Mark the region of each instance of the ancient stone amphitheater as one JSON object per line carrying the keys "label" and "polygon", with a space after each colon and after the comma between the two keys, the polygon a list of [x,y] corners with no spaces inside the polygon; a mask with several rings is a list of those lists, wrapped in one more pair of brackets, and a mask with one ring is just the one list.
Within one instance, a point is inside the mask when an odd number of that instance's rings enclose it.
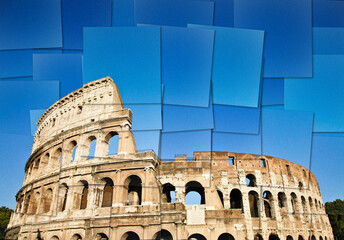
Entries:
{"label": "ancient stone amphitheater", "polygon": [[[135,240],[139,239],[238,240],[284,239],[291,240],[327,240],[334,239],[315,176],[304,167],[282,159],[266,156],[225,152],[194,152],[193,161],[187,161],[186,156],[177,156],[173,162],[162,162],[153,151],[138,152],[131,129],[132,113],[130,109],[124,109],[118,89],[111,78],[107,77],[86,84],[81,88],[64,97],[47,109],[37,122],[38,126],[31,153],[25,167],[25,177],[23,185],[16,195],[17,205],[6,232],[6,239],[21,239],[67,240],[92,239]],[[191,192],[199,194],[199,204],[185,205],[185,197]],[[96,143],[94,156],[89,155],[91,143]],[[118,146],[111,146],[112,138],[117,138]],[[118,153],[109,154],[112,150]]]}

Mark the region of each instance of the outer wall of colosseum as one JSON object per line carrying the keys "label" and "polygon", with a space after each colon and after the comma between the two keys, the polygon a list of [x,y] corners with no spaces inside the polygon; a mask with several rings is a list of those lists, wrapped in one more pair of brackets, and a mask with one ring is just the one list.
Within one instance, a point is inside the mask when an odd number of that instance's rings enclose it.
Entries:
{"label": "outer wall of colosseum", "polygon": [[[137,152],[134,136],[131,131],[132,113],[129,109],[124,109],[118,89],[111,78],[107,77],[87,84],[58,101],[45,112],[37,122],[38,126],[32,149],[32,153],[25,166],[25,177],[23,185],[16,195],[17,205],[7,230],[6,239],[38,239],[51,240],[106,239],[119,240],[154,239],[241,240],[246,239],[333,240],[333,235],[315,176],[306,168],[282,159],[266,156],[225,152],[194,152],[193,161],[187,161],[186,156],[177,156],[173,162],[162,162],[153,151]],[[185,198],[190,192],[197,193],[200,197],[199,204],[185,205]],[[89,155],[91,143],[96,145],[94,156]],[[118,153],[113,155],[111,149]]]}

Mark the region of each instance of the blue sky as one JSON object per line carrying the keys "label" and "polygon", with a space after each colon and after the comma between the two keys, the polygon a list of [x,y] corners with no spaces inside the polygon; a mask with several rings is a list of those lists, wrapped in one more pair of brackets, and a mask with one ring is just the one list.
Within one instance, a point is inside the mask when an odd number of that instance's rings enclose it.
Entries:
{"label": "blue sky", "polygon": [[0,185],[0,205],[15,207],[15,195],[22,184],[24,176],[24,165],[30,153],[36,121],[44,110],[61,97],[90,81],[110,75],[119,88],[125,107],[133,110],[133,129],[139,151],[153,150],[165,161],[173,159],[175,155],[187,154],[190,160],[194,151],[229,151],[271,155],[292,161],[311,169],[318,179],[324,202],[344,197],[338,189],[344,164],[341,158],[344,144],[344,120],[343,77],[344,51],[340,40],[344,38],[344,3],[340,1],[313,0],[313,11],[311,7],[311,0],[216,0],[212,1],[124,0],[47,0],[5,0],[0,2],[0,117],[1,150]]}

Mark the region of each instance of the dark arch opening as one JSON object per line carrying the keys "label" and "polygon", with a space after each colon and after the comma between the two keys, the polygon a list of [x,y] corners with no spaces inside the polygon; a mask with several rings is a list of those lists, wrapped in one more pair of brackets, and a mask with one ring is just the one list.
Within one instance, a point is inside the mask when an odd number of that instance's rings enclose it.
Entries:
{"label": "dark arch opening", "polygon": [[155,234],[154,239],[155,240],[173,240],[173,238],[172,234],[168,231],[164,229],[160,231]]}
{"label": "dark arch opening", "polygon": [[87,208],[88,192],[89,194],[88,183],[85,181],[81,181],[81,182],[83,185],[82,194],[81,196],[80,209],[85,209]]}
{"label": "dark arch opening", "polygon": [[254,191],[250,191],[248,195],[249,195],[249,201],[251,217],[259,217],[259,211],[258,207],[259,199],[258,193]]}
{"label": "dark arch opening", "polygon": [[273,200],[271,192],[267,191],[266,190],[263,194],[264,205],[264,209],[266,217],[268,218],[272,218],[272,216],[271,205]]}
{"label": "dark arch opening", "polygon": [[298,240],[304,240],[304,238],[300,235],[299,234]]}
{"label": "dark arch opening", "polygon": [[96,239],[99,240],[108,240],[109,239],[106,234],[102,233],[98,233]]}
{"label": "dark arch opening", "polygon": [[269,236],[269,240],[279,240],[281,239],[277,236],[279,235],[273,234],[272,234]]}
{"label": "dark arch opening", "polygon": [[250,187],[255,187],[256,185],[256,177],[252,174],[248,174],[246,177],[246,185]]}
{"label": "dark arch opening", "polygon": [[193,234],[187,239],[190,240],[207,240],[203,235],[199,234]]}
{"label": "dark arch opening", "polygon": [[222,204],[222,207],[224,207],[224,203],[223,194],[220,190],[217,190],[218,195],[220,200]]}
{"label": "dark arch opening", "polygon": [[103,190],[103,196],[102,207],[110,207],[112,206],[113,194],[113,187],[114,185],[112,179],[108,178],[103,178],[102,180],[106,183]]}
{"label": "dark arch opening", "polygon": [[260,234],[256,234],[254,238],[254,240],[263,240],[263,238]]}
{"label": "dark arch opening", "polygon": [[74,234],[71,239],[72,240],[82,240],[82,237],[78,234]]}
{"label": "dark arch opening", "polygon": [[167,183],[163,185],[162,198],[162,202],[173,203],[175,202],[175,190],[176,190],[174,186],[172,185],[173,184]]}
{"label": "dark arch opening", "polygon": [[134,232],[130,231],[128,232],[126,232],[121,238],[121,240],[140,240],[139,236]]}
{"label": "dark arch opening", "polygon": [[231,234],[227,233],[225,233],[221,234],[218,238],[218,240],[235,240],[235,239]]}
{"label": "dark arch opening", "polygon": [[237,189],[233,189],[230,194],[230,207],[233,209],[242,209],[242,195],[241,191]]}
{"label": "dark arch opening", "polygon": [[286,239],[287,240],[293,240],[293,237],[289,235],[288,235]]}
{"label": "dark arch opening", "polygon": [[127,189],[127,205],[141,205],[142,197],[142,183],[141,179],[138,176],[134,175],[130,175],[125,181],[125,186]]}
{"label": "dark arch opening", "polygon": [[297,211],[297,197],[295,193],[293,191],[291,194],[291,199],[292,211],[294,215]]}
{"label": "dark arch opening", "polygon": [[205,204],[205,192],[203,187],[199,182],[195,181],[191,181],[187,183],[185,187],[185,200],[186,204],[192,203],[191,199],[188,199],[187,196],[190,192],[194,192],[199,194],[200,198],[200,202],[197,204]]}

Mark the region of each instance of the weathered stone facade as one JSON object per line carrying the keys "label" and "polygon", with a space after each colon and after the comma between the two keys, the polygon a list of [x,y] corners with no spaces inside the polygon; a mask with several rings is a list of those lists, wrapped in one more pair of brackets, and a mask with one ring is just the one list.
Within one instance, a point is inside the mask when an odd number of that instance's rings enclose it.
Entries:
{"label": "weathered stone facade", "polygon": [[[186,156],[179,156],[172,162],[162,162],[153,151],[137,152],[134,136],[131,131],[132,113],[129,109],[124,109],[118,89],[111,78],[107,77],[87,84],[55,103],[40,117],[31,155],[25,166],[25,177],[23,186],[16,195],[17,205],[7,230],[6,239],[42,239],[47,240],[68,239],[114,239],[118,240],[155,239],[208,239],[212,240],[223,239],[250,240],[255,239],[334,240],[333,235],[315,176],[304,167],[282,159],[266,156],[225,152],[194,152],[193,161],[187,161]],[[185,205],[185,196],[190,192],[196,192],[201,196],[200,205]],[[118,137],[118,154],[109,156],[110,139]],[[89,156],[90,144],[96,141],[95,156]]]}

